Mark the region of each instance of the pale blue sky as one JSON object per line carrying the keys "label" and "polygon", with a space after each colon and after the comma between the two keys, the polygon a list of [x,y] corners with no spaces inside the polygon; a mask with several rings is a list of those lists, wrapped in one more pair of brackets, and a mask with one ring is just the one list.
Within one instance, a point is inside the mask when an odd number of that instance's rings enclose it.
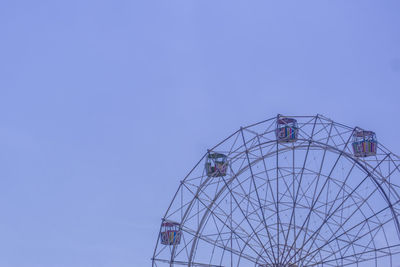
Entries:
{"label": "pale blue sky", "polygon": [[400,153],[399,131],[400,65],[400,1],[338,0],[270,1],[204,0],[132,1],[124,0],[14,1],[0,1],[0,267],[80,267],[149,266],[161,218],[182,178],[207,149],[241,126],[274,116],[278,113],[304,115],[320,113],[339,122],[376,131],[379,141],[396,153]]}

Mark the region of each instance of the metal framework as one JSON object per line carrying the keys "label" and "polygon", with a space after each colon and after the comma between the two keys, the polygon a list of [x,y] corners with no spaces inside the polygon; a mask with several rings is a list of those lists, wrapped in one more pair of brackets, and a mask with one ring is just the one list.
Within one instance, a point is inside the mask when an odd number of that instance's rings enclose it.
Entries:
{"label": "metal framework", "polygon": [[224,176],[208,176],[203,165],[209,152],[205,154],[180,184],[178,189],[163,218],[180,224],[181,241],[170,246],[161,244],[159,233],[152,260],[152,266],[299,266],[396,266],[400,263],[400,228],[399,224],[400,204],[400,159],[379,143],[376,155],[368,157],[356,157],[353,153],[351,143],[353,132],[361,128],[347,126],[333,121],[321,115],[311,116],[286,116],[297,119],[298,134],[296,142],[278,142],[275,130],[279,116],[241,128],[208,151],[227,155],[228,168]]}

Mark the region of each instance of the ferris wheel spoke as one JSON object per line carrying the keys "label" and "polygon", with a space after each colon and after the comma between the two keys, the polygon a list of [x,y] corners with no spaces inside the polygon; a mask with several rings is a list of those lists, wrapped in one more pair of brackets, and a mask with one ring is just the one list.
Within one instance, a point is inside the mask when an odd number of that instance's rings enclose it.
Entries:
{"label": "ferris wheel spoke", "polygon": [[[364,226],[368,224],[368,221],[372,218],[368,218],[367,220],[360,223],[355,226],[354,226],[352,230],[355,229],[360,226],[360,228],[357,233],[356,238],[342,247],[341,248],[341,249],[345,249],[350,246],[355,244],[355,242],[370,234],[368,231],[366,233],[359,235]],[[371,248],[367,246],[364,246],[360,244],[357,244],[358,246],[363,248],[363,251],[356,253],[344,256],[342,257],[344,258],[348,258],[357,256],[359,257],[363,255],[367,254],[372,251],[376,251],[381,250],[388,249],[393,246],[389,246],[378,248]],[[381,223],[381,225],[378,225],[373,228],[371,228],[371,231],[375,231],[377,233],[378,231],[382,226],[387,224],[391,222],[391,218],[386,221]],[[322,259],[320,263],[325,263],[330,261],[332,261],[328,259],[332,256],[331,255],[327,255],[324,259]],[[346,233],[342,233],[339,237],[345,234]],[[314,252],[318,251],[317,250],[317,249],[313,251]],[[309,253],[311,254],[305,255],[308,256],[313,253]],[[308,261],[304,263],[307,265]],[[400,249],[399,251],[396,253],[400,253]],[[400,246],[399,244],[395,247]],[[340,241],[344,241],[346,240],[342,240]],[[327,241],[330,242],[332,241]]]}
{"label": "ferris wheel spoke", "polygon": [[[253,171],[253,174],[249,177],[251,177],[254,185],[254,189],[250,189],[247,193],[247,195],[242,185],[244,183],[239,183],[239,184],[242,188],[243,194],[238,193],[240,194],[242,198],[246,198],[248,200],[248,204],[252,206],[253,210],[254,211],[258,210],[254,207],[258,205],[260,208],[261,200],[259,193],[257,196],[258,190],[266,183],[257,186],[256,182],[255,184],[255,178],[256,176]],[[253,199],[255,203],[254,204],[251,197],[252,193],[254,193],[256,194],[256,198]],[[260,222],[264,223],[265,219],[264,221],[265,215],[264,218],[259,217],[260,221]],[[264,160],[264,165],[266,172],[267,176],[268,175],[268,171],[267,171],[265,166],[265,162]],[[264,202],[264,207],[266,203],[265,202],[268,199],[266,198],[265,197]],[[273,240],[272,236],[270,234],[270,240]],[[246,214],[248,214],[249,213],[247,209]],[[249,168],[251,168],[251,163],[250,166]],[[268,227],[265,228],[268,229]],[[269,179],[268,182],[269,184]]]}
{"label": "ferris wheel spoke", "polygon": [[[245,241],[243,237],[237,232],[238,228],[243,232],[245,236],[250,236],[250,233],[247,233],[246,230],[240,227],[240,224],[238,224],[236,229],[234,229],[229,225],[221,218],[206,205],[203,203],[201,203],[209,209],[210,214],[216,218],[226,227],[239,239],[244,243],[248,242],[249,241]],[[196,236],[200,238],[203,235],[201,235],[198,230],[197,233],[195,236],[196,238]],[[257,251],[250,246],[248,247],[253,250],[255,253],[259,253]],[[200,200],[199,200],[200,202],[202,201]]]}
{"label": "ferris wheel spoke", "polygon": [[[210,209],[199,197],[199,200],[203,205],[206,209],[209,209],[210,214],[214,216],[220,220],[223,224],[224,226],[228,226],[227,221],[230,220],[233,222],[231,218],[233,216],[231,215],[238,207],[232,210],[231,214],[228,214],[224,209],[220,208],[218,204],[213,206],[214,209]],[[240,236],[235,232],[237,231],[241,231],[247,234],[248,234],[245,229],[240,226],[241,225],[241,221],[240,223],[234,223],[237,225],[233,228],[232,224],[231,226],[230,224],[230,230],[238,236]],[[220,216],[222,216],[226,218],[225,220],[222,220]],[[224,196],[222,196],[222,199],[226,197]],[[218,213],[217,211],[218,208]]]}
{"label": "ferris wheel spoke", "polygon": [[[337,200],[341,199],[339,198],[340,194],[345,186],[347,181],[351,174],[356,164],[355,161],[354,163],[348,172],[345,179],[342,184],[340,190],[339,189],[331,204],[331,208],[333,207]],[[320,208],[324,207],[326,211],[321,213],[323,214],[327,214],[326,210],[328,205],[330,204],[326,198],[325,202],[321,202],[322,204]],[[330,180],[332,180],[331,173],[332,175],[332,171],[330,171],[330,173],[326,176],[325,183]],[[324,161],[323,162],[322,160],[321,165],[319,170],[318,181],[321,176],[321,173]],[[316,199],[316,201],[314,197],[312,202],[314,207],[314,208],[318,202],[318,198]],[[303,243],[304,245],[306,241],[305,239],[307,235],[307,230],[306,231],[304,235]],[[324,185],[319,193],[319,196],[323,192],[325,184]],[[313,241],[309,247],[310,248],[312,247],[315,241],[314,239]],[[314,196],[315,198],[315,193],[317,189],[316,185],[314,192]],[[324,150],[324,154],[323,161],[325,157],[326,150]],[[305,228],[308,229],[308,225],[307,223],[307,228]],[[314,213],[316,214],[315,211],[314,209]],[[315,210],[318,210],[318,206],[317,209]]]}
{"label": "ferris wheel spoke", "polygon": [[[376,261],[377,259],[394,255],[400,253],[400,251],[394,252],[387,252],[394,249],[398,249],[400,246],[398,243],[397,245],[393,245],[384,247],[382,248],[370,250],[363,253],[358,253],[356,254],[343,257],[342,259],[347,259],[352,258],[359,257],[355,262],[354,260],[345,264],[342,265],[345,266],[352,264],[356,264],[369,261],[374,260]],[[367,254],[372,254],[370,253],[374,253],[374,256],[370,256],[369,258],[360,258],[360,256]],[[329,260],[322,262],[318,262],[318,264],[328,264],[332,262],[334,260]],[[381,255],[377,255],[377,253],[381,253]]]}
{"label": "ferris wheel spoke", "polygon": [[[281,207],[282,207],[282,204],[284,200],[284,198],[291,199],[294,201],[294,192],[291,192],[291,186],[294,182],[294,180],[291,181],[291,184],[288,185],[284,176],[281,169],[279,169],[278,174],[279,172],[279,177],[278,175],[277,180],[281,180],[283,181],[286,188],[283,193],[282,193],[278,203],[281,203]],[[286,237],[284,233],[283,233],[284,241],[282,255],[284,255],[286,249],[287,243],[287,234]],[[279,232],[285,232],[283,231],[284,227],[281,219],[279,216],[279,224],[281,231],[278,231],[278,235],[279,234],[281,234]],[[283,212],[284,212],[291,209],[291,207],[287,207],[289,208],[283,209],[281,208],[280,211]],[[289,230],[285,231],[288,233],[290,232],[290,224],[289,226]],[[278,245],[278,249],[280,250],[280,245]],[[286,195],[287,192],[289,196]]]}
{"label": "ferris wheel spoke", "polygon": [[[357,203],[357,209],[350,215],[346,221],[341,224],[344,225],[345,225],[350,218],[352,218],[357,211],[361,209],[361,206],[365,204],[368,199],[377,189],[375,189],[369,196],[368,198],[364,199],[363,200],[360,206]],[[337,233],[340,229],[343,229],[343,226],[341,226],[333,235],[333,237],[335,237]],[[318,231],[319,232],[324,224],[322,224]],[[373,216],[369,218],[370,221],[373,217],[375,216]],[[345,234],[347,234],[347,231],[344,231]],[[326,219],[323,221],[326,222]],[[364,221],[367,222],[367,221],[368,220]],[[367,232],[370,233],[370,232],[371,231]],[[310,247],[312,247],[311,245]],[[353,192],[354,194],[354,191]]]}
{"label": "ferris wheel spoke", "polygon": [[[335,208],[333,212],[330,211],[334,208],[331,206],[330,210],[326,217],[319,227],[316,233],[319,232],[324,225],[340,208],[351,196],[370,176],[369,173],[346,197],[344,201],[337,207]],[[361,207],[378,189],[379,188],[375,188],[369,195],[367,198],[363,199],[363,201],[360,206]],[[343,224],[344,226],[357,211],[357,208],[345,221]],[[310,238],[305,242],[307,243],[312,239],[314,234],[310,236]],[[369,220],[374,217],[379,213],[375,213],[372,217],[369,217]],[[340,228],[332,235],[335,236],[336,234],[340,229]],[[390,206],[389,206],[384,209],[390,208]]]}
{"label": "ferris wheel spoke", "polygon": [[[265,229],[267,233],[269,242],[271,247],[272,247],[272,240],[271,235],[268,228],[265,218],[264,209],[261,203],[261,202],[257,187],[254,177],[253,169],[252,169],[248,152],[248,150],[244,136],[243,131],[242,129],[242,137],[244,145],[246,150],[245,151],[250,172],[254,188],[257,198],[259,207],[261,211],[262,219]],[[275,255],[272,249],[272,254],[275,261],[276,261]]]}
{"label": "ferris wheel spoke", "polygon": [[[317,115],[314,119],[314,121],[311,134],[310,139],[308,143],[307,149],[303,164],[301,171],[299,182],[299,185],[302,183],[303,175],[309,152],[310,150],[311,142],[314,132],[317,121],[318,116]],[[296,193],[295,199],[291,215],[288,232],[290,232],[290,228],[292,223],[295,212],[297,201],[300,189],[299,186]],[[292,246],[288,251],[286,256],[283,256],[285,257],[281,259],[280,263],[285,262],[288,255],[290,255],[290,253],[293,248]],[[296,237],[293,243],[296,244],[297,236]],[[278,158],[278,153],[277,156]],[[277,167],[278,169],[278,164]]]}
{"label": "ferris wheel spoke", "polygon": [[[207,208],[207,209],[213,217],[214,216],[221,222],[233,233],[238,237],[236,238],[243,240],[241,241],[245,243],[249,241],[245,241],[238,232],[236,232],[238,228],[247,236],[250,236],[250,234],[246,232],[243,228],[240,227],[240,225],[239,223],[236,229],[234,229],[228,225],[212,210],[203,202],[201,198],[197,198],[197,199],[203,206]],[[229,216],[224,212],[223,210],[224,216]],[[257,251],[253,249],[254,253],[258,253]],[[193,196],[194,195],[196,194],[192,192]],[[248,246],[250,247],[251,250],[252,248],[252,246]],[[197,234],[197,236],[200,236],[200,234]],[[199,233],[199,230],[198,231]]]}
{"label": "ferris wheel spoke", "polygon": [[[329,221],[325,224],[329,229],[332,234],[334,232],[330,226],[331,225],[333,225],[336,229],[336,227],[342,229],[349,241],[351,241],[352,236],[347,233],[345,229],[343,227],[344,223],[342,222],[336,222],[334,216],[332,216]],[[348,205],[354,205],[357,207],[356,210],[359,210],[362,216],[365,218],[367,217],[362,210],[360,204],[363,200],[361,196],[356,196],[359,200],[359,202],[355,201],[354,198],[350,198],[353,200],[353,203]],[[313,239],[313,241],[309,246],[309,248],[305,254],[308,255],[308,254],[313,246],[318,236],[317,234]],[[367,225],[369,229],[368,233],[372,234],[372,230],[369,225],[370,224]],[[314,213],[322,220],[326,218],[322,218],[318,213]],[[338,239],[336,239],[336,241],[339,248],[339,246]],[[345,252],[351,247],[348,247],[343,253],[347,253]],[[380,218],[376,218],[378,221],[378,223],[381,223],[379,219]],[[354,246],[352,246],[352,247],[355,254],[355,251]],[[342,216],[338,216],[340,220],[341,218],[342,220]],[[371,241],[373,241],[373,237],[371,235]],[[342,238],[341,242],[345,242]],[[342,250],[338,251],[342,254]],[[359,233],[358,233],[354,236],[358,236]],[[307,259],[304,257],[303,261]],[[345,208],[347,207],[343,207],[343,209]],[[318,231],[322,231],[322,229]],[[361,228],[359,231],[363,229]],[[322,214],[324,214],[323,211]]]}
{"label": "ferris wheel spoke", "polygon": [[[325,248],[320,248],[322,249],[317,249],[311,252],[309,252],[303,256],[302,261],[308,261],[304,264],[307,264],[313,260],[316,255],[316,253],[324,249]],[[331,257],[333,255],[337,260],[336,252],[337,254],[337,250],[333,251],[333,249],[328,256],[325,256],[325,259],[327,259]],[[360,226],[361,226],[358,232],[358,233],[355,234],[355,236],[359,236],[356,234],[359,234],[363,228],[367,223],[365,220]],[[344,241],[343,239],[339,239],[339,237],[334,237],[336,238],[331,241],[333,242],[334,241],[339,242],[339,241],[343,242]],[[320,262],[324,262],[325,261],[321,258]],[[346,242],[350,245],[351,245],[354,243]],[[310,258],[308,257],[311,255],[315,255]],[[327,245],[332,242],[327,242],[326,243]],[[343,235],[347,235],[347,233],[343,233]],[[342,258],[342,254],[341,257],[339,258]],[[328,253],[328,250],[327,251]]]}
{"label": "ferris wheel spoke", "polygon": [[[271,183],[271,179],[268,173],[267,167],[265,159],[265,156],[262,150],[261,143],[260,144],[260,139],[258,136],[258,146],[261,157],[263,169],[266,176],[266,184],[267,188],[265,191],[264,202],[264,206],[266,206],[266,202],[268,198],[268,192],[270,191],[271,197],[270,200],[271,198],[276,209],[277,206],[277,203],[276,203],[274,194]],[[269,188],[270,190],[267,189]]]}
{"label": "ferris wheel spoke", "polygon": [[[346,195],[346,197],[340,204],[336,209],[335,211],[331,213],[332,210],[338,197],[341,192],[348,193],[344,191],[345,189],[346,183],[348,179],[350,176],[350,174],[354,167],[354,165],[353,165],[350,171],[337,194],[335,200],[332,204],[329,210],[330,211],[325,214],[327,214],[326,218],[329,218],[334,215],[337,211],[337,210],[341,208],[347,200],[353,197],[354,196],[352,195],[357,193],[357,189],[370,178],[371,178],[370,174],[367,174],[357,186],[350,193]],[[358,208],[360,209],[364,204],[368,203],[369,198],[374,195],[375,192],[379,190],[379,187],[375,187],[375,189],[366,197],[362,199],[362,203],[361,204]],[[382,163],[384,161],[381,161],[378,165]],[[357,210],[353,211],[356,212]],[[355,161],[354,164],[356,163]]]}
{"label": "ferris wheel spoke", "polygon": [[184,244],[183,248],[180,249],[182,250],[178,250],[175,255],[177,256],[183,251],[187,252],[186,253],[187,258],[189,255],[188,247],[193,240],[193,239],[187,242],[185,236],[183,235],[182,239]]}
{"label": "ferris wheel spoke", "polygon": [[[326,179],[317,196],[314,201],[313,201],[305,220],[304,221],[302,224],[300,232],[302,232],[304,227],[307,224],[308,225],[309,220],[314,208],[314,207],[319,199],[329,179]],[[330,177],[336,166],[343,154],[343,150],[342,152],[340,152],[331,169],[328,175],[328,177]],[[304,239],[301,247],[302,248],[305,246],[309,239],[306,242]],[[351,136],[350,136],[347,141],[345,147],[350,142],[351,138]],[[296,242],[299,236],[299,233],[296,237],[294,242]],[[298,253],[298,250],[294,255],[295,257]],[[288,260],[290,261],[293,257],[293,256]],[[306,235],[303,236],[306,237]]]}
{"label": "ferris wheel spoke", "polygon": [[[383,223],[379,221],[378,225],[381,226],[376,229],[372,229],[370,224],[368,222],[367,224],[368,228],[367,231],[369,234],[370,238],[369,242],[365,245],[360,244],[355,242],[356,241],[351,242],[351,247],[353,248],[353,252],[356,253],[355,251],[355,247],[363,249],[364,250],[360,253],[366,253],[367,249],[372,249],[377,250],[376,245],[374,241],[380,231],[383,230],[384,233],[384,227],[383,229],[384,223],[382,224]],[[347,246],[347,248],[344,248],[344,254],[346,254],[349,250],[350,246]],[[360,231],[359,230],[358,234],[361,234],[361,228]],[[370,247],[371,244],[374,247]]]}
{"label": "ferris wheel spoke", "polygon": [[[248,217],[244,211],[241,207],[235,195],[232,191],[232,189],[228,186],[226,181],[224,177],[223,180],[225,184],[225,185],[230,192],[231,195],[236,205],[239,209],[244,218],[254,234],[259,244],[263,249],[266,255],[272,260],[272,257],[271,259],[267,249],[265,248],[261,239],[255,230],[253,226],[250,222]],[[242,190],[244,189],[241,186]],[[251,202],[250,200],[249,202]],[[245,191],[244,192],[245,194]],[[273,257],[274,259],[274,256]]]}
{"label": "ferris wheel spoke", "polygon": [[[251,198],[251,194],[255,191],[254,189],[247,194],[244,192],[244,188],[240,185],[241,188],[243,193],[234,192],[232,195],[237,195],[241,197],[242,198],[237,207],[238,208],[240,207],[242,202],[245,201],[251,205],[253,209],[251,212],[247,211],[245,215],[244,213],[243,220],[244,221],[248,221],[246,222],[250,223],[250,218],[254,213],[257,217],[258,215],[258,221],[260,225],[264,225],[263,219],[259,217],[259,215],[257,211],[260,209],[254,207],[257,204],[252,202],[257,202],[257,200]],[[269,240],[274,243],[274,237],[270,235],[269,236]],[[254,230],[254,228],[251,223],[250,227],[251,226]],[[259,188],[264,185],[260,185],[260,186],[256,188]],[[265,230],[265,227],[261,228]]]}
{"label": "ferris wheel spoke", "polygon": [[[218,237],[220,238],[220,242],[216,242],[218,241],[211,238],[209,237],[211,236],[200,235],[197,237],[201,240],[214,246],[214,250],[216,246],[224,251],[227,251],[245,258],[249,260],[254,261],[254,259],[249,255],[243,253],[243,251],[238,251],[228,244],[232,239],[228,238],[224,239],[222,238],[221,233],[222,230],[219,230]],[[237,237],[233,238],[237,241],[238,239]],[[237,243],[239,248],[240,248],[240,245],[241,244]],[[190,233],[193,235],[196,233]],[[212,219],[215,220],[215,218]],[[221,258],[223,257],[222,255]],[[211,258],[210,261],[211,263]]]}
{"label": "ferris wheel spoke", "polygon": [[[375,223],[377,225],[375,228],[371,228],[371,225],[369,224],[367,220],[362,222],[363,223],[356,226],[359,227],[358,231],[354,233],[351,233],[352,230],[357,230],[357,228],[356,228],[349,230],[345,230],[343,231],[343,235],[347,236],[347,239],[341,239],[338,237],[336,237],[336,233],[333,234],[334,238],[334,239],[331,240],[338,242],[339,240],[341,244],[347,243],[347,245],[342,245],[340,251],[343,251],[343,255],[344,253],[345,255],[351,246],[355,254],[355,247],[364,247],[365,249],[369,248],[371,242],[375,249],[375,246],[376,248],[374,241],[373,243],[374,237],[373,231],[374,232],[375,230],[375,234],[379,232],[385,224],[386,223],[379,222],[381,223]],[[368,235],[372,236],[371,237],[370,242],[366,245],[360,245],[357,241]],[[313,253],[308,252],[306,255],[303,259],[303,261],[308,260],[310,260],[305,257]],[[362,231],[365,231],[365,234],[361,234]],[[330,256],[326,256],[327,259]],[[371,221],[371,223],[374,223],[372,220]],[[358,237],[356,238],[354,240],[354,237]],[[368,228],[369,229],[364,229],[364,228]],[[388,220],[391,221],[391,219]]]}
{"label": "ferris wheel spoke", "polygon": [[[330,252],[331,251],[336,251],[335,247],[332,246],[332,244],[328,244],[329,248],[328,249],[322,248],[321,249],[317,251],[315,256],[318,254],[320,258],[323,258],[323,253],[325,254]],[[298,262],[304,262],[305,259],[307,259],[307,254],[309,253],[309,249],[308,251],[304,253],[302,252],[299,258]],[[312,241],[317,241],[319,238],[319,241],[323,243],[327,241],[326,240],[321,238],[321,235],[315,235],[314,240]],[[326,225],[330,232],[333,232],[332,226],[329,224]],[[339,240],[335,239],[337,247],[339,247]],[[341,257],[343,253],[341,250],[340,250],[339,251]],[[337,258],[336,254],[334,254],[336,258]],[[323,217],[318,216],[321,218]],[[308,261],[311,262],[312,260]],[[305,258],[302,258],[303,257]],[[340,266],[340,263],[339,264]]]}
{"label": "ferris wheel spoke", "polygon": [[[262,151],[261,147],[261,143],[259,141],[260,156],[261,154],[262,161],[262,165],[264,169],[264,171],[266,175],[267,186],[270,190],[271,198],[275,207],[276,210],[279,210],[278,205],[278,193],[275,198],[275,196],[272,185],[271,184],[271,179],[269,176],[265,160],[265,155]],[[264,206],[266,205],[268,189],[266,191],[266,195],[264,201]],[[277,229],[279,229],[278,226],[278,224],[282,224],[278,215],[277,225]],[[277,230],[277,233],[279,237],[279,230]],[[279,245],[277,245],[279,252]],[[278,176],[277,179],[278,181]]]}

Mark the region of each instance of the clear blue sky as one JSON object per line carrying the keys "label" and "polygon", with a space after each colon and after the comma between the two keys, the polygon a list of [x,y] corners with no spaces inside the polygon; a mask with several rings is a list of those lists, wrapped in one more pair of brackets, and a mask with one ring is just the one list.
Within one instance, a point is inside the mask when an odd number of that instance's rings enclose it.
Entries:
{"label": "clear blue sky", "polygon": [[120,0],[18,1],[0,1],[0,267],[106,267],[149,266],[161,218],[182,178],[206,150],[242,125],[249,124],[278,114],[322,114],[339,122],[376,131],[380,142],[400,154],[399,130],[400,68],[400,1],[339,0],[335,1],[204,0],[124,1]]}

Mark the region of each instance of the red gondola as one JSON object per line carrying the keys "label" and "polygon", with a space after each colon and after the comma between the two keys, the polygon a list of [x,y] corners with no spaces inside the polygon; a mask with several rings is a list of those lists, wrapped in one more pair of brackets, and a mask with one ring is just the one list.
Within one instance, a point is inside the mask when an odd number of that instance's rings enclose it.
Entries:
{"label": "red gondola", "polygon": [[298,137],[298,129],[297,120],[292,118],[283,117],[279,117],[277,120],[276,135],[277,140],[280,142],[296,142]]}

